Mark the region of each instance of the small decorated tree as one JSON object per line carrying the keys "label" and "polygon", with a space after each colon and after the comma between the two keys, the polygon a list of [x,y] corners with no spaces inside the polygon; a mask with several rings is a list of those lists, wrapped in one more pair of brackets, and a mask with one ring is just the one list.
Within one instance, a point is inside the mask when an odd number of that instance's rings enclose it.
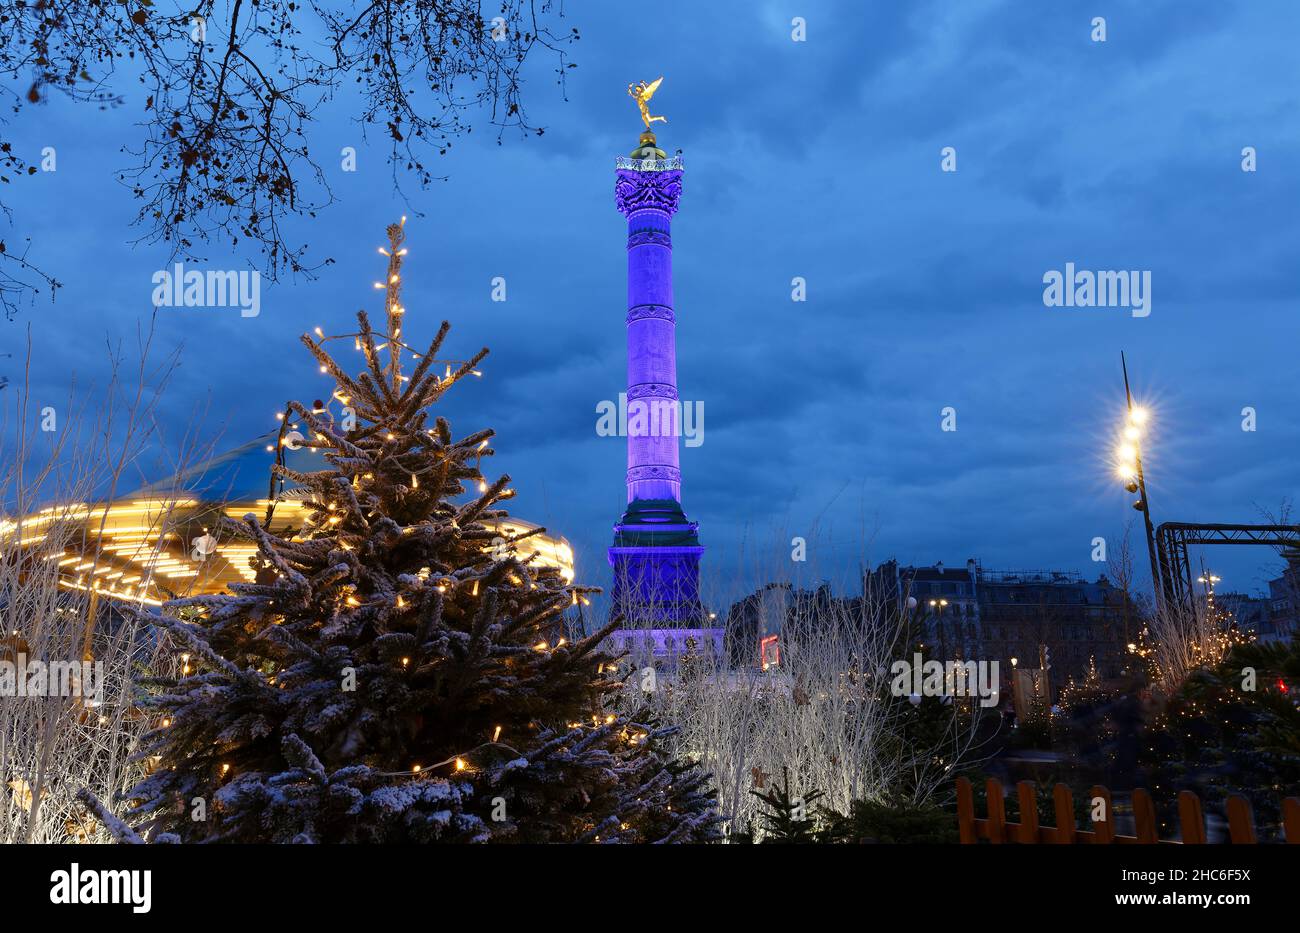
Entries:
{"label": "small decorated tree", "polygon": [[758,798],[762,804],[761,822],[764,833],[763,842],[774,844],[805,844],[817,841],[816,824],[812,805],[825,795],[820,791],[814,790],[801,795],[792,790],[788,769],[783,769],[783,784],[761,791],[751,789],[750,794]]}
{"label": "small decorated tree", "polygon": [[1276,835],[1281,819],[1280,800],[1300,792],[1300,707],[1294,698],[1300,685],[1300,638],[1286,643],[1237,642],[1216,664],[1196,670],[1166,702],[1143,733],[1141,764],[1145,772],[1145,785],[1151,789],[1162,825],[1171,832],[1177,827],[1175,805],[1178,792],[1185,789],[1197,792],[1210,812],[1219,811],[1229,795],[1240,794],[1250,801],[1257,825],[1265,836]]}
{"label": "small decorated tree", "polygon": [[[658,749],[668,731],[649,718],[616,716],[607,700],[620,688],[617,659],[601,648],[606,631],[571,641],[563,637],[562,614],[592,590],[567,582],[560,570],[521,556],[518,541],[541,530],[512,535],[500,531],[501,503],[513,496],[508,475],[490,481],[479,469],[495,432],[483,429],[457,439],[441,416],[431,421],[427,409],[479,365],[487,350],[452,365],[438,359],[449,326],[445,322],[423,354],[405,346],[400,287],[403,227],[389,227],[386,336],[376,335],[364,311],[358,314],[359,333],[346,336],[362,354],[364,370],[353,377],[326,351],[324,335],[303,337],[349,414],[336,422],[318,407],[290,403],[290,414],[329,467],[316,472],[272,468],[304,497],[304,527],[278,534],[252,514],[230,529],[256,543],[256,582],[231,585],[229,593],[173,600],[156,620],[191,657],[187,674],[158,684],[148,703],[159,723],[142,750],[157,766],[129,795],[140,833],[183,841],[290,842],[698,842],[718,837],[709,777],[692,764],[669,760]],[[192,624],[179,617],[182,609],[199,615]]]}

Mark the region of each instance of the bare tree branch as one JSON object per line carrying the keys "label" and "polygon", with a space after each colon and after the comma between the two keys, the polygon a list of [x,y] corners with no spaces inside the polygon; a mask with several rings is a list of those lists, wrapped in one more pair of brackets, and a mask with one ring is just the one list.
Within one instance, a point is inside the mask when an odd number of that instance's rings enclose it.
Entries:
{"label": "bare tree branch", "polygon": [[[207,244],[247,245],[260,254],[257,264],[272,281],[284,273],[308,275],[333,260],[315,257],[285,229],[290,219],[311,218],[334,201],[324,170],[307,143],[311,121],[347,85],[355,85],[361,100],[358,123],[385,127],[395,189],[409,172],[424,186],[436,177],[427,162],[430,153],[446,154],[454,137],[471,132],[470,111],[485,111],[500,140],[507,129],[542,134],[526,120],[521,96],[524,64],[538,45],[555,55],[560,86],[570,65],[565,50],[579,33],[550,31],[554,0],[504,0],[486,5],[478,0],[375,0],[358,11],[293,0],[191,0],[164,14],[152,0],[111,3],[101,0],[0,0],[0,89],[9,94],[15,117],[57,94],[99,107],[140,106],[142,141],[124,149],[134,161],[117,176],[140,201],[138,242],[169,244],[173,258],[191,258]],[[41,283],[53,290],[58,283],[28,263],[24,251],[13,272],[0,279],[0,297],[9,316],[22,294]],[[35,172],[0,146],[0,181]]]}

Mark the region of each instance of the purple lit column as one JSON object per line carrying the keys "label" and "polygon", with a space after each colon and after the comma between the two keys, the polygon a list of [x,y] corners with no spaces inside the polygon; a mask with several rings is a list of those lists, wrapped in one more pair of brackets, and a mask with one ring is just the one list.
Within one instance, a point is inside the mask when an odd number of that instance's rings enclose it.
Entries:
{"label": "purple lit column", "polygon": [[700,547],[697,524],[688,520],[681,506],[680,431],[675,349],[676,329],[672,277],[671,216],[676,212],[682,188],[682,160],[668,158],[655,145],[654,135],[647,131],[631,157],[617,161],[616,206],[627,217],[628,289],[627,335],[628,345],[628,429],[627,509],[615,529],[615,540],[608,553],[615,577],[612,611],[631,624],[698,621],[703,615],[698,589]]}

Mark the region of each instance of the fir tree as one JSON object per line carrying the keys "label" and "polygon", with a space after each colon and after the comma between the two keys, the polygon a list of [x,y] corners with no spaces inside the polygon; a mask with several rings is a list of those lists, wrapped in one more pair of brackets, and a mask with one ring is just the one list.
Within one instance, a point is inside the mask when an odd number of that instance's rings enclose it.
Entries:
{"label": "fir tree", "polygon": [[817,841],[814,822],[812,818],[812,804],[825,795],[817,789],[802,795],[792,792],[788,769],[783,769],[783,783],[765,791],[750,790],[750,794],[758,798],[763,805],[763,810],[760,814],[764,832],[762,842],[770,844],[807,844]]}
{"label": "fir tree", "polygon": [[1187,788],[1199,794],[1208,809],[1218,810],[1229,795],[1241,794],[1251,802],[1257,825],[1265,834],[1275,832],[1280,819],[1280,799],[1300,793],[1300,707],[1295,698],[1300,682],[1300,638],[1286,643],[1237,643],[1219,662],[1194,672],[1170,699],[1145,732],[1141,761],[1163,825],[1171,832],[1175,830],[1176,792]]}
{"label": "fir tree", "polygon": [[[449,328],[445,322],[422,355],[403,344],[400,276],[403,229],[388,229],[387,334],[377,336],[363,311],[354,340],[365,369],[354,377],[327,352],[323,335],[302,340],[337,385],[335,397],[357,416],[350,427],[294,401],[288,408],[329,467],[313,473],[274,466],[276,479],[296,484],[304,498],[305,525],[277,535],[253,514],[229,528],[257,544],[257,582],[231,585],[229,593],[174,600],[156,620],[191,657],[189,673],[159,683],[148,702],[159,721],[141,754],[156,760],[156,769],[128,795],[147,834],[200,842],[692,842],[716,839],[718,818],[707,774],[660,754],[660,740],[672,731],[649,719],[619,718],[609,703],[620,688],[616,659],[601,646],[608,629],[571,641],[564,637],[562,613],[594,590],[567,583],[559,571],[520,556],[516,543],[540,530],[504,537],[493,523],[508,514],[497,505],[513,496],[508,475],[489,481],[479,468],[495,432],[483,429],[456,439],[447,421],[426,411],[488,355],[486,349],[440,374],[438,358]],[[199,613],[196,624],[176,618],[181,609]],[[405,373],[403,349],[416,361]]]}

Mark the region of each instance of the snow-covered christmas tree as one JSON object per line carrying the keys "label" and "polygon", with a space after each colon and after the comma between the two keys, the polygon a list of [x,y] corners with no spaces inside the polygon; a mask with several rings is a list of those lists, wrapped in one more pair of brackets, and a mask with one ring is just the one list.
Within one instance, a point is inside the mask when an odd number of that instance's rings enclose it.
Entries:
{"label": "snow-covered christmas tree", "polygon": [[532,532],[502,539],[494,521],[507,515],[498,505],[512,496],[509,476],[487,479],[479,466],[494,454],[488,428],[456,439],[445,418],[432,419],[427,409],[479,365],[488,350],[451,366],[439,358],[449,326],[446,322],[423,353],[406,346],[400,295],[403,225],[389,226],[385,334],[375,334],[365,312],[358,313],[359,333],[343,336],[361,352],[365,369],[353,376],[329,354],[323,333],[302,340],[337,386],[334,396],[354,417],[333,419],[314,406],[288,406],[329,468],[304,474],[277,464],[275,474],[304,492],[305,526],[275,535],[253,514],[231,528],[257,544],[257,582],[232,585],[229,593],[176,600],[155,620],[190,657],[189,673],[157,684],[146,704],[159,723],[140,752],[157,766],[131,793],[131,820],[143,835],[183,841],[290,842],[698,842],[718,837],[710,779],[694,764],[667,759],[659,750],[667,731],[652,720],[616,716],[610,702],[620,687],[617,659],[601,647],[605,631],[569,642],[563,636],[562,614],[592,591],[521,555],[515,543]]}

